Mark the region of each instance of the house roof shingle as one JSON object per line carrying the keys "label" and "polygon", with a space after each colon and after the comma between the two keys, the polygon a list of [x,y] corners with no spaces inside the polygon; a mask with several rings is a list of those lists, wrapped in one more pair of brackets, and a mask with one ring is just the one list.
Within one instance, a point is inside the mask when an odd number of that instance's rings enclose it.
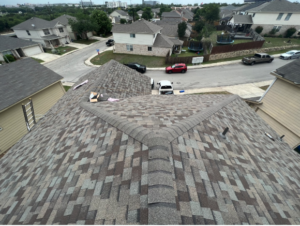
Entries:
{"label": "house roof shingle", "polygon": [[[178,37],[178,23],[173,22],[175,21],[169,23],[169,21],[166,22],[165,20],[159,20],[161,21],[152,22],[162,27],[161,34],[162,34],[169,37]],[[185,37],[190,37],[191,32],[191,28],[188,24],[186,31],[185,32]]]}
{"label": "house roof shingle", "polygon": [[72,16],[67,15],[63,15],[59,17],[56,17],[58,18],[52,20],[52,22],[59,22],[64,25],[68,25],[69,23],[68,19],[76,20],[76,18]]}
{"label": "house roof shingle", "polygon": [[233,15],[234,23],[243,24],[253,24],[252,17],[251,15]]}
{"label": "house roof shingle", "polygon": [[181,18],[181,16],[178,12],[174,11],[170,11],[172,12],[163,12],[162,15],[163,18]]}
{"label": "house roof shingle", "polygon": [[60,81],[64,77],[62,77],[46,67],[40,64],[34,60],[30,58],[20,60],[7,64],[0,66],[0,81],[1,79],[0,88],[0,111],[9,107],[39,91],[56,82]]}
{"label": "house roof shingle", "polygon": [[295,12],[300,12],[300,6],[299,4],[295,4],[289,1],[285,0],[273,0],[269,2],[266,2],[254,8],[248,9],[246,10],[249,12],[288,12],[286,13]]}
{"label": "house roof shingle", "polygon": [[173,47],[174,43],[166,36],[162,34],[157,34],[155,41],[153,45],[153,47],[156,47],[169,48]]}
{"label": "house roof shingle", "polygon": [[[32,131],[23,137],[0,161],[0,198],[1,224],[187,224],[299,224],[299,214],[300,208],[299,193],[300,183],[299,154],[290,149],[286,143],[278,140],[273,141],[266,136],[265,131],[277,138],[277,134],[239,97],[231,95],[151,95],[150,78],[140,74],[112,60],[79,80],[78,84],[87,79],[88,83],[75,90],[70,89],[37,124]],[[90,91],[108,92],[111,97],[121,98],[119,102],[99,102],[94,104],[87,102]],[[229,130],[225,140],[219,135],[227,126]]]}
{"label": "house roof shingle", "polygon": [[123,16],[128,16],[130,15],[126,12],[122,10],[115,10],[115,12],[116,12]]}
{"label": "house roof shingle", "polygon": [[297,84],[300,84],[300,73],[299,75],[300,67],[300,59],[297,59],[292,62],[281,67],[277,69],[276,70],[275,72],[281,76],[285,79],[286,79]]}
{"label": "house roof shingle", "polygon": [[[35,17],[33,17],[19,24],[14,26],[12,29],[17,30],[30,30],[39,29],[50,28],[55,26],[57,22],[55,21],[48,21]],[[32,26],[33,25],[35,26]]]}
{"label": "house roof shingle", "polygon": [[39,43],[34,42],[21,39],[17,38],[7,37],[9,36],[4,36],[0,35],[0,52],[7,50],[17,49],[20,48],[34,45],[38,45]]}
{"label": "house roof shingle", "polygon": [[159,26],[155,24],[150,22],[143,19],[135,21],[131,24],[117,24],[113,26],[112,31],[112,32],[119,33],[132,33],[149,34],[154,34],[161,30],[162,28]]}

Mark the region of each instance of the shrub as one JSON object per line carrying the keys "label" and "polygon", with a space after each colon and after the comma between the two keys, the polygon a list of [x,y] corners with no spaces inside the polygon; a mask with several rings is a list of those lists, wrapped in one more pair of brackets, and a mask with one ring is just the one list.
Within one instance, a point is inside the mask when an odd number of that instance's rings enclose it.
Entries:
{"label": "shrub", "polygon": [[283,38],[283,35],[281,34],[276,37],[280,38]]}
{"label": "shrub", "polygon": [[288,29],[287,29],[285,33],[285,37],[288,38],[290,38],[296,31],[297,30],[293,27],[292,27]]}
{"label": "shrub", "polygon": [[278,31],[276,29],[272,29],[269,33],[271,35],[276,35],[274,34]]}
{"label": "shrub", "polygon": [[259,34],[263,31],[263,27],[259,26],[258,25],[255,29],[255,31]]}
{"label": "shrub", "polygon": [[[6,63],[12,62],[14,62],[16,60],[14,56],[12,55],[5,55],[5,57],[4,58]],[[8,61],[9,61],[10,62],[8,62]]]}

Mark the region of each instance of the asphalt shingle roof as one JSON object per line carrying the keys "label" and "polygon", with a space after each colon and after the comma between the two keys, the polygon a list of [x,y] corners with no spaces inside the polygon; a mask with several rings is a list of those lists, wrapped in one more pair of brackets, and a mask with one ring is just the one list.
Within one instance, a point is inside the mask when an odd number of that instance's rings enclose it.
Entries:
{"label": "asphalt shingle roof", "polygon": [[156,47],[169,48],[173,47],[174,43],[166,36],[162,34],[157,34],[155,41],[153,45],[153,47]]}
{"label": "asphalt shingle roof", "polygon": [[[150,78],[113,61],[81,78],[78,84],[88,79],[88,83],[76,90],[70,89],[37,124],[32,131],[23,137],[0,161],[0,224],[204,224],[299,224],[300,203],[299,198],[300,179],[299,154],[290,149],[287,143],[277,140],[273,141],[266,136],[265,131],[277,138],[277,134],[239,97],[231,95],[187,95],[175,96],[151,95]],[[99,102],[94,104],[87,102],[90,91],[108,92],[110,96],[120,98],[119,102]],[[225,140],[219,134],[226,127],[230,128]]]}
{"label": "asphalt shingle roof", "polygon": [[0,81],[1,79],[0,88],[0,111],[22,100],[46,87],[62,79],[62,77],[51,70],[30,58],[20,60],[7,64],[0,66]]}
{"label": "asphalt shingle roof", "polygon": [[251,15],[233,15],[234,23],[243,24],[253,24],[252,17]]}
{"label": "asphalt shingle roof", "polygon": [[[35,17],[33,17],[19,24],[12,27],[12,29],[21,30],[30,30],[39,29],[50,28],[55,26],[57,22],[55,21],[48,21]],[[35,26],[32,26],[33,25]]]}
{"label": "asphalt shingle roof", "polygon": [[[164,20],[160,20],[160,21],[153,22],[161,27],[162,27],[161,34],[162,34],[169,37],[178,37],[178,23],[172,22],[170,24],[168,20],[167,22]],[[185,33],[185,37],[190,37],[191,31],[189,26],[188,26]]]}
{"label": "asphalt shingle roof", "polygon": [[21,39],[17,38],[8,37],[6,36],[1,36],[0,34],[0,52],[7,50],[16,49],[29,46],[38,45],[39,43],[34,42]]}
{"label": "asphalt shingle roof", "polygon": [[300,6],[299,4],[295,4],[289,1],[285,0],[273,0],[269,2],[267,2],[256,7],[255,8],[247,9],[248,12],[288,12],[286,13],[295,12],[300,12]]}
{"label": "asphalt shingle roof", "polygon": [[72,16],[66,15],[62,15],[62,16],[55,18],[57,19],[52,20],[52,22],[59,22],[64,25],[68,25],[69,23],[68,19],[76,20],[76,18]]}
{"label": "asphalt shingle roof", "polygon": [[126,12],[122,10],[115,10],[115,12],[116,12],[123,16],[128,16],[130,15]]}
{"label": "asphalt shingle roof", "polygon": [[155,24],[150,22],[143,19],[135,21],[131,24],[117,24],[113,26],[112,31],[112,32],[119,33],[132,33],[149,34],[154,34],[161,30],[162,28],[159,26]]}
{"label": "asphalt shingle roof", "polygon": [[164,12],[162,13],[162,17],[167,18],[181,18],[181,15],[175,11],[170,11],[172,12]]}
{"label": "asphalt shingle roof", "polygon": [[300,59],[297,59],[292,62],[281,67],[277,69],[276,70],[275,72],[283,77],[283,78],[295,83],[300,84],[300,73],[299,75],[300,67]]}

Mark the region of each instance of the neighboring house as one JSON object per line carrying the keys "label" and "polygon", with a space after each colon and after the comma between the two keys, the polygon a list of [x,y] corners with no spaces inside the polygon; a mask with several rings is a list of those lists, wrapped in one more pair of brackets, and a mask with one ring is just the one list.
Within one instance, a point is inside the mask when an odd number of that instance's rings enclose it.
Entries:
{"label": "neighboring house", "polygon": [[153,23],[147,21],[143,19],[141,19],[131,24],[117,25],[119,24],[113,25],[112,31],[115,43],[115,53],[122,53],[142,55],[161,56],[166,56],[169,51],[170,55],[174,46],[174,42],[164,35],[160,33],[163,28]]}
{"label": "neighboring house", "polygon": [[[62,77],[51,70],[30,58],[28,58],[0,66],[0,145],[0,154],[7,150],[12,146],[28,132],[22,107],[22,104],[27,104],[31,97],[33,104],[34,114],[30,114],[30,117],[35,116],[36,122],[64,95],[65,91],[61,83]],[[27,105],[26,110],[30,107]],[[32,123],[32,119],[28,118]],[[31,111],[26,112],[30,113]]]}
{"label": "neighboring house", "polygon": [[228,18],[233,16],[234,12],[234,11],[236,8],[236,7],[232,5],[230,5],[226,6],[220,7],[220,10],[219,15],[220,19]]}
{"label": "neighboring house", "polygon": [[138,16],[141,18],[142,18],[143,11],[142,10],[138,10],[140,11],[137,11]]}
{"label": "neighboring house", "polygon": [[179,10],[175,10],[180,13],[181,17],[185,20],[183,21],[193,21],[193,19],[194,13],[193,13],[188,9],[177,9]]}
{"label": "neighboring house", "polygon": [[160,13],[160,8],[152,8],[151,10],[153,14],[153,18],[157,18],[158,17],[158,13]]}
{"label": "neighboring house", "polygon": [[112,18],[115,17],[119,17],[121,19],[126,19],[127,21],[131,19],[131,18],[128,13],[122,10],[116,10],[114,11],[110,14],[111,19]]}
{"label": "neighboring house", "polygon": [[180,19],[181,17],[180,13],[174,10],[170,12],[163,12],[161,16],[161,19]]}
{"label": "neighboring house", "polygon": [[17,38],[14,38],[0,35],[0,61],[4,61],[3,55],[13,55],[15,58],[28,57],[44,52],[43,49],[39,43],[29,41]]}
{"label": "neighboring house", "polygon": [[[294,151],[283,141],[277,140],[278,134],[251,109],[245,102],[235,95],[151,95],[150,77],[141,74],[116,61],[112,60],[82,77],[75,86],[88,79],[88,83],[75,90],[69,90],[50,110],[31,132],[27,134],[0,159],[1,180],[0,187],[1,195],[0,199],[1,225],[23,224],[28,225],[72,225],[79,224],[94,225],[107,224],[126,225],[182,225],[186,224],[237,225],[247,224],[254,225],[280,225],[299,224],[300,155]],[[92,91],[120,100],[113,103],[106,101],[91,103],[87,101]],[[224,138],[220,134],[228,127],[229,131]],[[275,142],[266,136],[265,131],[275,138]]]}
{"label": "neighboring house", "polygon": [[122,18],[118,17],[113,17],[111,18],[112,24],[120,24],[120,19]]}
{"label": "neighboring house", "polygon": [[[160,33],[169,37],[176,38],[178,39],[179,38],[178,33],[178,23],[180,23],[175,21],[177,20],[168,20],[164,19],[159,21],[153,22],[157,25],[163,28]],[[184,37],[189,38],[191,33],[190,26],[188,26],[186,30],[185,35]]]}
{"label": "neighboring house", "polygon": [[300,59],[298,59],[277,69],[270,73],[276,77],[273,83],[269,87],[265,93],[260,100],[256,101],[248,101],[252,106],[255,110],[257,114],[269,124],[280,136],[285,135],[283,139],[294,149],[300,145],[300,76]]}
{"label": "neighboring house", "polygon": [[66,26],[59,22],[55,21],[48,21],[38,18],[34,17],[27,20],[13,27],[12,28],[17,36],[18,38],[36,42],[41,43],[45,47],[51,48],[52,47],[59,46],[63,44],[70,43],[70,39],[68,31]]}

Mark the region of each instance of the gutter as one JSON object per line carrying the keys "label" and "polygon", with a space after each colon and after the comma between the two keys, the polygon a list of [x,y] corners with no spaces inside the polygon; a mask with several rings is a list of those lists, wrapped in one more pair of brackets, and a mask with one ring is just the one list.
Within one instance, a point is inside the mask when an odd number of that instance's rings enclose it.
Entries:
{"label": "gutter", "polygon": [[[270,89],[274,84],[276,82],[277,78],[277,76],[275,79],[268,88],[262,96],[258,101],[259,102],[261,102],[264,97]],[[271,73],[272,75],[272,72]]]}

